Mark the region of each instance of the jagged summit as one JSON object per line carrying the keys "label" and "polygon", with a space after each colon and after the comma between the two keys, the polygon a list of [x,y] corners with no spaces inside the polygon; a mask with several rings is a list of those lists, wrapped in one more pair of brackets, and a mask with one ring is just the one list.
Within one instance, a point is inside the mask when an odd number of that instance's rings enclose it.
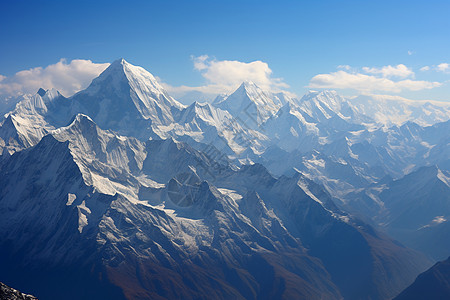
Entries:
{"label": "jagged summit", "polygon": [[37,94],[39,94],[42,98],[46,93],[46,92],[43,88],[39,88],[38,92],[37,90]]}
{"label": "jagged summit", "polygon": [[331,109],[336,110],[334,111],[341,109],[343,105],[344,105],[348,102],[346,98],[340,95],[334,90],[322,90],[320,91],[310,91],[303,96],[300,100],[300,103],[308,101],[314,101],[323,103],[329,107]]}
{"label": "jagged summit", "polygon": [[126,63],[128,63],[124,58],[121,58],[117,59],[111,63],[111,65],[116,64],[122,64],[122,65]]}
{"label": "jagged summit", "polygon": [[78,113],[71,121],[67,126],[63,127],[57,129],[52,132],[53,134],[57,134],[64,131],[69,130],[74,130],[74,128],[79,128],[77,129],[84,128],[92,128],[97,126],[93,120],[87,115],[82,113]]}
{"label": "jagged summit", "polygon": [[245,91],[254,90],[259,90],[260,88],[259,86],[252,81],[250,80],[246,80],[241,83],[242,84],[238,87],[237,91],[238,90],[244,89]]}
{"label": "jagged summit", "polygon": [[51,88],[46,90],[40,87],[36,94],[37,95],[38,95],[46,102],[48,102],[58,97],[62,96],[60,92],[54,88]]}
{"label": "jagged summit", "polygon": [[84,122],[82,121],[94,122],[89,116],[81,113],[80,113],[76,115],[73,122]]}
{"label": "jagged summit", "polygon": [[339,94],[334,90],[330,90],[324,89],[326,90],[308,90],[302,98],[307,98],[314,97],[318,95],[331,96],[335,96]]}
{"label": "jagged summit", "polygon": [[114,130],[126,135],[133,135],[141,138],[148,138],[152,133],[152,127],[163,125],[171,125],[174,121],[174,114],[177,114],[184,106],[171,97],[157,81],[153,75],[141,67],[135,66],[122,59],[115,61],[93,81],[87,89],[78,93],[72,97],[72,115],[79,113],[83,113],[88,115],[102,128],[106,128]]}
{"label": "jagged summit", "polygon": [[237,90],[228,96],[224,97],[218,98],[215,104],[218,107],[222,109],[227,110],[234,116],[239,118],[250,127],[257,127],[266,121],[266,120],[275,115],[278,110],[282,105],[282,101],[275,95],[270,92],[264,91],[251,81],[244,81],[238,88]]}
{"label": "jagged summit", "polygon": [[355,123],[359,124],[364,123],[375,123],[373,119],[360,113],[357,103],[351,103],[345,98],[341,96],[334,90],[323,90],[321,91],[310,91],[303,96],[297,103],[299,107],[299,111],[303,114],[306,119],[315,122],[323,122],[337,117],[350,123]]}
{"label": "jagged summit", "polygon": [[[128,85],[135,93],[144,92],[154,95],[164,95],[169,98],[170,98],[164,89],[157,81],[153,75],[142,67],[132,65],[122,58],[116,60],[95,79],[91,82],[95,86],[99,84],[104,84],[104,81],[113,81],[116,85],[117,88],[124,88],[123,84]],[[182,105],[178,103],[173,99],[169,99],[175,105],[179,106]]]}
{"label": "jagged summit", "polygon": [[422,182],[420,183],[429,182],[438,183],[442,182],[444,184],[450,189],[450,172],[445,170],[441,170],[438,165],[431,165],[429,166],[424,166],[400,179],[395,182],[400,183],[407,180],[414,182]]}

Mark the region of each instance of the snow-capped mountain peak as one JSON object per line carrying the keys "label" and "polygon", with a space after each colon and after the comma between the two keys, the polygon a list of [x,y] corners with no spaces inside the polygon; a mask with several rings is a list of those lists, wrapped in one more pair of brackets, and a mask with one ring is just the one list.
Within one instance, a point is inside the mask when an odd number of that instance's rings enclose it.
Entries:
{"label": "snow-capped mountain peak", "polygon": [[330,90],[326,90],[322,91],[310,91],[300,99],[299,104],[301,111],[302,111],[312,118],[318,121],[323,121],[329,119],[335,115],[337,115],[343,119],[349,119],[352,115],[352,109],[349,105],[345,98],[344,98],[339,95],[334,91]]}
{"label": "snow-capped mountain peak", "polygon": [[45,103],[49,103],[51,102],[58,97],[62,96],[60,92],[54,88],[53,88],[46,90],[42,89],[44,88],[40,88],[37,93],[43,100]]}
{"label": "snow-capped mountain peak", "polygon": [[95,79],[94,79],[92,84],[96,86],[100,84],[108,84],[115,83],[114,87],[118,89],[124,88],[123,84],[127,85],[126,89],[130,88],[130,94],[137,106],[139,101],[148,108],[152,106],[154,100],[164,100],[168,105],[178,107],[176,108],[181,108],[184,106],[169,96],[169,95],[152,74],[140,66],[135,66],[129,63],[122,58],[115,61],[103,72]]}
{"label": "snow-capped mountain peak", "polygon": [[175,116],[184,106],[171,97],[167,93],[152,74],[140,67],[132,65],[123,59],[115,61],[93,81],[87,89],[78,93],[72,97],[72,106],[71,117],[77,113],[83,113],[89,115],[102,128],[115,130],[122,134],[135,136],[145,139],[152,135],[154,127],[173,124]]}
{"label": "snow-capped mountain peak", "polygon": [[275,95],[269,92],[264,91],[251,81],[246,81],[241,84],[237,90],[228,96],[218,98],[214,104],[221,109],[227,110],[234,116],[239,118],[250,127],[259,126],[268,119],[276,114],[276,113],[282,105],[282,101]]}
{"label": "snow-capped mountain peak", "polygon": [[178,107],[184,107],[182,105],[168,95],[164,88],[160,85],[154,76],[149,72],[143,68],[139,66],[135,66],[129,63],[122,58],[112,63],[111,66],[113,69],[119,69],[120,71],[124,70],[123,71],[129,82],[131,87],[136,93],[140,93],[141,99],[146,97],[143,95],[150,93],[154,95],[163,95],[168,98],[171,104]]}

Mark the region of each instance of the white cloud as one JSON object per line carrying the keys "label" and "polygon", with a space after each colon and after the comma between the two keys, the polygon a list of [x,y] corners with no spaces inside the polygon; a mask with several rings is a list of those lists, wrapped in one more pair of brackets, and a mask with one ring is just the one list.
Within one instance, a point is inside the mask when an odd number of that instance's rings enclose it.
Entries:
{"label": "white cloud", "polygon": [[324,88],[328,89],[332,88],[337,89],[349,89],[356,90],[360,92],[366,92],[381,91],[398,93],[404,91],[417,91],[425,89],[430,89],[441,86],[442,84],[438,82],[418,81],[408,79],[404,80],[396,81],[383,77],[376,77],[376,76],[358,73],[350,73],[341,70],[341,71],[334,72],[327,74],[319,74],[313,77],[310,81],[309,88]]}
{"label": "white cloud", "polygon": [[437,65],[425,66],[421,68],[420,67],[420,71],[427,71],[431,70],[444,73],[450,73],[450,64],[448,63],[441,63]]}
{"label": "white cloud", "polygon": [[192,56],[191,57],[192,61],[193,59],[194,67],[195,69],[200,71],[203,70],[207,69],[208,65],[207,64],[207,60],[210,58],[206,55],[202,55],[198,57]]}
{"label": "white cloud", "polygon": [[450,64],[448,63],[442,63],[436,66],[436,70],[442,72],[446,72],[450,71]]}
{"label": "white cloud", "polygon": [[179,97],[186,93],[196,91],[211,95],[231,92],[244,81],[252,81],[261,88],[274,91],[279,91],[289,87],[286,83],[284,83],[282,78],[276,78],[272,77],[272,72],[267,63],[260,61],[254,61],[249,63],[233,60],[219,60],[213,59],[206,55],[196,57],[192,57],[195,70],[199,71],[206,81],[205,85],[195,87],[183,86],[176,87],[162,83],[165,88],[175,97]]}
{"label": "white cloud", "polygon": [[342,69],[348,71],[350,71],[352,69],[351,66],[347,65],[338,65],[337,67],[338,69]]}
{"label": "white cloud", "polygon": [[0,75],[0,95],[7,96],[29,93],[36,93],[39,88],[49,89],[54,88],[58,90],[65,96],[69,96],[80,90],[84,89],[89,85],[93,78],[97,77],[100,73],[108,67],[108,63],[101,64],[92,62],[91,60],[85,60],[79,59],[73,60],[69,63],[64,59],[61,60],[55,64],[50,65],[46,67],[38,67],[20,71],[12,76],[8,77]]}
{"label": "white cloud", "polygon": [[396,66],[391,66],[391,65],[380,67],[382,68],[374,68],[364,67],[362,68],[364,72],[371,74],[379,74],[384,77],[393,77],[406,78],[414,75],[414,72],[403,64],[399,64]]}

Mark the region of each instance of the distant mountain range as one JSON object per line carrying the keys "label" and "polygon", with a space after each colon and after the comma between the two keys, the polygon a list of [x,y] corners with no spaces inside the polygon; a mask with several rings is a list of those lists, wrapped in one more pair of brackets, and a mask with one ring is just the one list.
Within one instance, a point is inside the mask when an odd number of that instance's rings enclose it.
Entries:
{"label": "distant mountain range", "polygon": [[86,89],[68,98],[53,90],[40,90],[34,95],[26,95],[2,118],[0,126],[0,281],[32,293],[42,299],[180,299],[390,299],[397,295],[436,260],[448,257],[450,232],[447,221],[450,217],[450,105],[369,98],[347,99],[332,91],[311,92],[299,99],[261,89],[252,82],[244,82],[233,94],[220,96],[212,103],[181,104],[167,93],[149,72],[120,59],[114,62]]}

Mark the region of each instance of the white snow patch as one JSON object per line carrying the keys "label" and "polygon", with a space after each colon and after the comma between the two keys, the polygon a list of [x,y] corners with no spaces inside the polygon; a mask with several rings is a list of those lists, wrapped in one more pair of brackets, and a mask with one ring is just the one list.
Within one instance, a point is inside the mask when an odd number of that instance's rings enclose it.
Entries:
{"label": "white snow patch", "polygon": [[450,187],[450,177],[446,176],[441,170],[438,170],[438,172],[437,177],[445,184],[449,187]]}
{"label": "white snow patch", "polygon": [[325,210],[325,207],[323,206],[323,202],[316,197],[308,188],[307,185],[300,181],[297,184],[307,195],[315,201],[322,205]]}
{"label": "white snow patch", "polygon": [[91,212],[89,208],[85,206],[85,202],[83,199],[83,202],[79,205],[77,206],[78,212],[78,218],[79,216],[78,223],[78,230],[81,234],[82,232],[84,227],[88,225],[88,222],[87,215],[91,214]]}
{"label": "white snow patch", "polygon": [[76,199],[76,195],[74,194],[68,193],[68,199],[66,203],[67,206],[73,205],[72,204]]}

